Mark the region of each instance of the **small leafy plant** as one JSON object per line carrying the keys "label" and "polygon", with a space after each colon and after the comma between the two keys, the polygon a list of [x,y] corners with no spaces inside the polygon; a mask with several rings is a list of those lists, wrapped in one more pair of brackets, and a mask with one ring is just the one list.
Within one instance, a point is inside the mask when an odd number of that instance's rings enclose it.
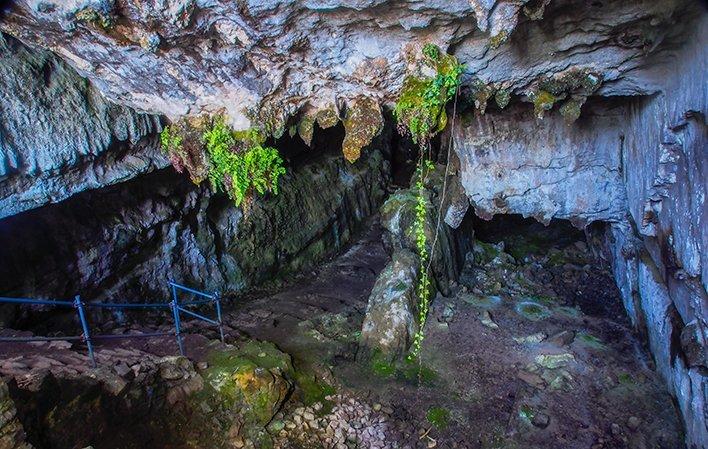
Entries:
{"label": "small leafy plant", "polygon": [[447,121],[445,106],[455,93],[459,85],[463,67],[454,56],[442,53],[438,47],[432,44],[426,44],[422,50],[425,57],[425,64],[436,70],[436,75],[432,77],[420,77],[409,75],[404,79],[402,91],[394,109],[394,114],[398,122],[399,130],[402,134],[409,134],[414,142],[424,147],[433,135],[445,128]]}
{"label": "small leafy plant", "polygon": [[237,206],[248,207],[254,194],[278,193],[278,180],[285,172],[282,159],[277,149],[264,145],[265,138],[259,130],[235,131],[227,125],[223,116],[217,116],[204,125],[194,126],[181,122],[165,127],[160,135],[160,141],[163,152],[169,155],[173,165],[178,172],[182,172],[185,168],[189,171],[193,181],[198,184],[208,178],[213,189],[227,193]]}
{"label": "small leafy plant", "polygon": [[217,117],[203,135],[210,164],[208,177],[214,190],[226,192],[234,201],[237,206],[241,206],[245,201],[250,199],[254,193],[263,194],[267,192],[278,193],[278,178],[285,173],[282,160],[276,148],[263,146],[264,139],[258,131],[254,130],[239,133],[235,132],[225,124],[223,117]]}

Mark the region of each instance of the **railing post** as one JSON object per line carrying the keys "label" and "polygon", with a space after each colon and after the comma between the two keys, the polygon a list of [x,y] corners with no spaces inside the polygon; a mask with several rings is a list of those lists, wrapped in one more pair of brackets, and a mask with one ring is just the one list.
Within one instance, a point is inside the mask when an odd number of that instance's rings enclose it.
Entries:
{"label": "railing post", "polygon": [[90,360],[93,368],[97,367],[94,355],[92,343],[90,337],[88,326],[85,315],[82,302],[79,295],[76,295],[74,301],[74,307],[77,309],[82,328],[83,335],[82,336],[86,343]]}
{"label": "railing post", "polygon": [[216,308],[218,325],[219,330],[221,342],[223,343],[225,342],[222,321],[222,316],[221,311],[220,298],[219,294],[215,292],[214,295],[214,299]]}
{"label": "railing post", "polygon": [[172,283],[171,285],[173,296],[173,300],[170,304],[172,309],[175,322],[175,334],[180,353],[184,357],[184,352],[183,343],[181,337],[180,320],[179,311],[179,307],[177,299],[177,292],[175,287]]}

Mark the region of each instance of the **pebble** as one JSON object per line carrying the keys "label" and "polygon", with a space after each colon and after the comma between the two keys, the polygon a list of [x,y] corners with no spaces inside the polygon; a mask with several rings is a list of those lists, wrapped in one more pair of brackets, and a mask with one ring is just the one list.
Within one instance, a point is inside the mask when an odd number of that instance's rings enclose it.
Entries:
{"label": "pebble", "polygon": [[638,417],[634,416],[630,416],[627,422],[627,426],[629,429],[634,431],[638,429],[641,423],[641,421]]}
{"label": "pebble", "polygon": [[544,429],[545,428],[549,425],[550,421],[550,417],[547,415],[543,413],[538,413],[536,414],[535,414],[532,420],[532,424],[537,427],[540,428]]}

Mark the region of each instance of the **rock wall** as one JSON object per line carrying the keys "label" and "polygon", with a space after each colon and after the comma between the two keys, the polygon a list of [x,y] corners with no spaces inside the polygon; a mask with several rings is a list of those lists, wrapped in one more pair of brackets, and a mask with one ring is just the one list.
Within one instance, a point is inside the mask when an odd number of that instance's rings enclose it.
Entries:
{"label": "rock wall", "polygon": [[161,155],[154,137],[161,128],[159,116],[145,114],[107,101],[97,89],[51,52],[29,48],[10,36],[0,33],[0,157],[0,218],[65,199],[76,193],[117,183],[168,165],[167,159]]}
{"label": "rock wall", "polygon": [[627,210],[627,201],[622,174],[621,130],[628,110],[625,106],[599,104],[587,106],[582,118],[570,126],[556,115],[538,121],[527,107],[520,105],[501,112],[489,112],[484,115],[464,116],[454,131],[456,153],[460,160],[460,179],[479,216],[489,218],[495,214],[518,213],[536,218],[546,224],[553,218],[571,219],[580,225],[598,220],[613,221],[622,220]]}
{"label": "rock wall", "polygon": [[374,211],[383,200],[390,167],[379,150],[371,150],[354,165],[345,161],[340,154],[322,153],[308,161],[288,168],[288,173],[281,182],[279,195],[256,199],[247,217],[223,194],[213,194],[207,185],[195,186],[187,178],[169,168],[110,187],[80,194],[66,201],[0,220],[0,275],[2,294],[38,297],[70,298],[79,292],[84,298],[134,301],[169,297],[165,282],[168,277],[210,290],[227,291],[242,290],[279,276],[303,270],[346,245],[359,223]]}
{"label": "rock wall", "polygon": [[708,130],[705,119],[708,112],[708,96],[706,72],[706,52],[703,44],[708,38],[708,20],[701,20],[683,51],[665,66],[658,67],[666,80],[665,91],[656,97],[632,101],[623,139],[623,165],[629,212],[629,223],[615,223],[607,230],[607,240],[616,277],[631,319],[647,333],[657,367],[675,396],[685,420],[690,447],[705,447],[708,437],[708,211],[705,200],[708,189]]}
{"label": "rock wall", "polygon": [[557,113],[538,121],[530,109],[522,106],[461,119],[453,131],[456,141],[455,150],[460,160],[460,181],[478,216],[488,218],[495,214],[520,213],[546,223],[552,218],[568,218],[581,228],[593,222],[607,222],[605,245],[627,312],[638,330],[647,336],[657,368],[677,400],[686,424],[689,448],[703,448],[708,440],[708,292],[708,208],[706,204],[708,155],[706,53],[703,43],[707,37],[708,22],[704,13],[690,23],[683,45],[674,48],[645,70],[646,79],[663,80],[661,91],[652,97],[597,99],[586,104],[579,121],[567,125]]}
{"label": "rock wall", "polygon": [[4,379],[0,379],[0,447],[8,449],[33,449],[32,445],[26,443],[26,435],[23,427],[17,416],[17,410],[14,401],[10,396],[8,387]]}

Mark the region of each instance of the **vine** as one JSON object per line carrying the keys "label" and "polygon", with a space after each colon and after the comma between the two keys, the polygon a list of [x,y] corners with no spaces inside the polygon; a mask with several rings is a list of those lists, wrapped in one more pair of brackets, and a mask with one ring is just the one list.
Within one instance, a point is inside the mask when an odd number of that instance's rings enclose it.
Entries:
{"label": "vine", "polygon": [[430,139],[447,125],[446,104],[456,94],[460,84],[460,77],[464,68],[454,56],[442,53],[438,47],[432,44],[427,44],[423,47],[424,63],[437,71],[434,77],[409,76],[404,79],[402,91],[393,111],[397,120],[400,133],[410,135],[412,139],[420,148],[420,156],[415,175],[416,203],[413,227],[416,247],[420,260],[419,279],[416,288],[416,294],[418,298],[418,316],[419,326],[412,343],[408,359],[413,360],[418,357],[425,334],[424,331],[430,306],[431,282],[430,277],[431,253],[434,249],[440,224],[440,213],[434,232],[435,237],[429,251],[426,230],[428,218],[429,200],[427,196],[426,183],[429,174],[434,168],[433,162],[424,155],[430,152]]}

